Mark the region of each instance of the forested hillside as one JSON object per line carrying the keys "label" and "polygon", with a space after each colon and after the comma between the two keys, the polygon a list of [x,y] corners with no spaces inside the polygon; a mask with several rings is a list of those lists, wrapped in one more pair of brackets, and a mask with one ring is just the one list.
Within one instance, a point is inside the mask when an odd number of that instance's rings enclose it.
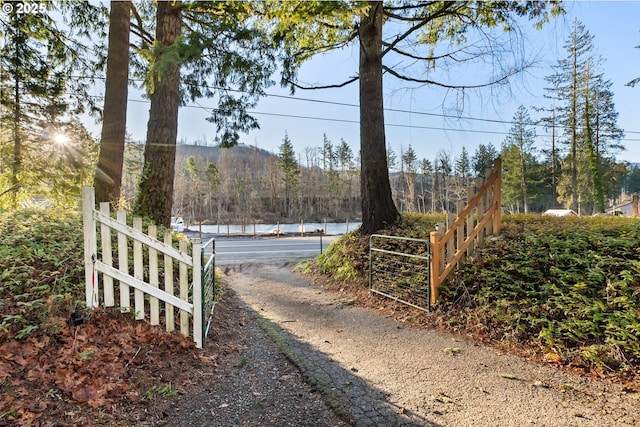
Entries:
{"label": "forested hillside", "polygon": [[[238,223],[288,221],[336,221],[357,220],[361,219],[359,159],[354,156],[344,141],[336,147],[326,140],[323,147],[308,147],[301,154],[289,149],[286,155],[243,144],[228,149],[217,146],[182,144],[177,145],[175,181],[174,214],[182,216],[189,222]],[[491,145],[481,145],[472,155],[465,150],[456,157],[441,151],[434,160],[418,159],[411,145],[399,154],[389,148],[388,153],[392,191],[395,203],[402,212],[436,213],[454,209],[457,201],[466,197],[467,189],[492,166],[494,160],[500,153]],[[608,206],[621,201],[630,193],[639,191],[640,168],[620,163],[618,167],[618,177],[610,183]],[[141,170],[142,146],[131,143],[127,146],[123,187],[123,195],[130,204],[135,197],[136,185]],[[528,211],[541,212],[560,205],[553,198],[549,179],[538,179],[529,186]],[[505,196],[515,195],[519,188],[519,181],[509,178],[509,172],[506,168],[503,185]],[[522,207],[516,200],[506,198],[505,209],[509,212],[518,212]],[[539,173],[547,169],[543,163],[539,163],[535,169]]]}

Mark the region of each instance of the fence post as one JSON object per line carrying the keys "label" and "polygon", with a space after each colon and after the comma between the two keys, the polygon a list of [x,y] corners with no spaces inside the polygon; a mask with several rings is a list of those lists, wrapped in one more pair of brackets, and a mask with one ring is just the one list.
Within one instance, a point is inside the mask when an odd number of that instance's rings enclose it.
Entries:
{"label": "fence post", "polygon": [[85,278],[85,298],[86,306],[93,308],[98,306],[97,291],[98,293],[97,272],[94,267],[94,261],[96,260],[97,252],[96,222],[94,218],[93,213],[95,206],[95,195],[93,187],[82,187],[83,218],[84,250]]}
{"label": "fence post", "polygon": [[431,260],[430,271],[430,285],[431,295],[430,299],[431,305],[434,305],[438,299],[439,295],[439,283],[441,260],[442,251],[441,251],[439,238],[442,232],[443,224],[438,224],[438,231],[434,231],[430,233]]}
{"label": "fence post", "polygon": [[203,344],[203,307],[202,300],[203,302],[202,277],[202,267],[201,244],[200,239],[194,239],[192,242],[193,278],[193,336],[197,348],[202,348]]}
{"label": "fence post", "polygon": [[496,179],[494,183],[494,202],[496,206],[495,212],[493,218],[493,232],[498,235],[501,231],[501,216],[502,212],[501,201],[501,179],[502,175],[501,170],[501,159],[499,156],[494,162],[494,173],[496,173]]}

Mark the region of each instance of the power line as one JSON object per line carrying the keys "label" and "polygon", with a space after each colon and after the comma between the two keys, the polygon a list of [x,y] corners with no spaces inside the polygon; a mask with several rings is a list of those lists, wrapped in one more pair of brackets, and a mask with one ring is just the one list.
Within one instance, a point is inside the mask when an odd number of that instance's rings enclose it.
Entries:
{"label": "power line", "polygon": [[[447,131],[507,136],[511,133],[504,131],[494,131],[470,129],[441,127],[418,125],[414,125],[391,123],[385,123],[385,127],[391,127],[428,130]],[[359,124],[359,121],[353,120],[334,118],[277,113],[273,113],[257,111],[247,111],[251,114],[278,117],[332,122],[339,123],[344,123]],[[207,107],[200,105],[185,105],[184,108],[190,108],[203,110],[209,112],[216,109],[212,107]],[[323,101],[317,101],[324,103],[336,105],[350,106],[350,107],[358,105],[337,102]],[[623,138],[620,142],[640,142],[640,138]],[[143,103],[150,103],[150,100],[139,100],[129,99],[128,102]],[[492,120],[486,120],[486,121],[507,124],[513,124],[511,122]],[[542,134],[537,136],[545,138],[551,137],[551,134]],[[399,111],[407,113],[409,111],[403,110],[384,109],[388,111]],[[434,113],[424,113],[428,115],[436,115],[440,117],[448,117],[445,115],[438,115]],[[484,119],[473,118],[474,120],[481,121],[485,121]],[[301,98],[291,98],[298,100],[306,100]],[[631,133],[640,133],[640,132],[628,132]]]}
{"label": "power line", "polygon": [[[384,111],[423,116],[435,117],[449,119],[475,121],[479,122],[512,125],[513,121],[494,119],[485,119],[476,117],[451,115],[440,113],[434,113],[391,108],[384,108]],[[270,97],[275,98],[299,101],[355,108],[359,108],[358,104],[335,101],[320,100],[309,98],[299,97],[288,95],[283,95],[266,93],[263,95],[266,99]],[[222,88],[216,86],[204,85],[197,85],[203,87],[214,90],[222,90],[241,93],[247,93],[249,92],[239,90]],[[439,130],[462,131],[459,129],[433,128],[416,126],[417,128]],[[481,131],[467,130],[468,132],[483,133],[492,133],[504,135],[508,135],[508,133],[504,133],[489,131]],[[210,108],[202,106],[191,106],[185,105],[185,107],[196,108],[201,108],[205,110],[215,110],[215,108]],[[625,134],[636,134],[640,135],[640,131],[636,131],[624,130]],[[534,123],[533,126],[545,128],[549,126],[539,123]],[[622,141],[640,141],[640,139],[628,139],[626,138]],[[402,127],[412,127],[409,125],[392,125]],[[253,114],[262,114],[267,115],[270,113],[263,113],[253,112]],[[142,82],[142,79],[134,79],[132,80]],[[330,119],[317,118],[317,120],[328,120]],[[129,100],[133,102],[144,102],[142,101]],[[336,119],[337,123],[343,120]],[[85,78],[87,77],[76,76],[79,78]],[[303,117],[307,119],[315,119],[313,118]],[[101,76],[100,79],[105,79]]]}

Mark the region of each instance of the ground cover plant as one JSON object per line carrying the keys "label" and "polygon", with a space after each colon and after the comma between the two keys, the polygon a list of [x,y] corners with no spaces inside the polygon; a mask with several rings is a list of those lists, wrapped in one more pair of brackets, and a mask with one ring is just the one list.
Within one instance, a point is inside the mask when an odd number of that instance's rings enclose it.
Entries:
{"label": "ground cover plant", "polygon": [[546,216],[514,216],[506,218],[502,235],[491,239],[478,251],[472,262],[466,263],[442,290],[443,299],[439,311],[452,314],[448,322],[452,327],[470,330],[495,340],[502,340],[525,345],[544,354],[547,360],[570,365],[597,373],[612,374],[638,378],[640,374],[640,221],[636,219],[605,217],[581,218],[562,218]]}
{"label": "ground cover plant", "polygon": [[[335,243],[309,267],[310,271],[334,278],[325,280],[325,286],[353,295],[364,304],[393,312],[398,319],[427,327],[437,326],[502,346],[510,347],[545,360],[594,374],[617,378],[637,388],[640,378],[640,221],[636,219],[605,217],[583,218],[564,218],[536,215],[504,216],[502,234],[488,238],[475,255],[465,261],[449,282],[441,287],[441,297],[433,312],[426,314],[367,293],[368,237],[353,233]],[[392,229],[384,230],[385,234],[425,238],[442,217],[409,215]]]}

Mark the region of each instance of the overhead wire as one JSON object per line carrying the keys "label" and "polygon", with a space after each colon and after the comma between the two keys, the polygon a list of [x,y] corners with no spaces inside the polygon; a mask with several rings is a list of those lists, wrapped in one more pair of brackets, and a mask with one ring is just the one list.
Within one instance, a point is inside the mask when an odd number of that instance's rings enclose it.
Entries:
{"label": "overhead wire", "polygon": [[[486,130],[445,127],[410,124],[385,123],[386,127],[443,131],[460,132],[506,136],[510,134],[508,131]],[[467,116],[454,116],[441,113],[416,112],[402,109],[384,108],[385,111],[438,117],[447,119],[468,120],[490,123],[512,125],[513,122],[495,119],[485,119]],[[324,121],[339,123],[347,123],[358,124],[359,120],[354,120],[335,118],[302,115],[281,113],[275,113],[260,111],[248,111],[249,114],[298,119]],[[273,94],[266,94],[265,97],[273,97],[308,102],[313,102],[322,104],[358,108],[360,107],[356,104],[346,103],[342,102],[321,100]],[[196,105],[184,105],[183,108],[189,108],[198,109],[209,112],[215,111],[216,107],[209,107],[198,104]],[[623,137],[620,142],[640,142],[640,138],[633,138]],[[150,103],[150,100],[138,99],[128,99],[128,102],[141,103]],[[630,131],[624,130],[625,134],[636,134],[640,135],[640,131]],[[551,134],[542,134],[536,136],[545,137],[551,137]],[[543,127],[546,125],[540,124],[531,124],[537,127]],[[93,96],[97,99],[104,98],[99,96]]]}
{"label": "overhead wire", "polygon": [[[475,121],[480,122],[512,125],[514,121],[481,118],[468,116],[450,115],[442,113],[435,113],[392,108],[384,108],[384,111],[423,116],[437,117],[446,119]],[[485,134],[492,134],[506,136],[510,132],[498,131],[491,131],[472,129],[451,128],[417,125],[410,125],[390,123],[385,123],[385,126],[414,129],[449,131],[463,132]],[[266,98],[276,98],[354,108],[359,108],[358,104],[335,101],[331,101],[285,95],[267,93],[263,95]],[[280,113],[270,113],[255,111],[249,111],[250,114],[275,116],[276,117],[296,118],[310,120],[329,121],[347,123],[359,123],[359,121],[342,119],[304,116],[293,115]],[[213,90],[223,90],[231,92],[246,93],[248,92],[235,89],[221,88],[216,86],[206,85],[198,85]],[[199,104],[197,105],[185,105],[182,107],[200,109],[206,111],[214,111],[215,107],[206,107]],[[640,142],[640,138],[625,138],[620,141]],[[540,123],[533,123],[532,126],[537,127],[548,128],[548,125]],[[640,131],[634,131],[624,130],[624,134],[636,134],[640,135]],[[131,102],[141,102],[148,103],[151,101],[145,100],[137,100],[127,99]],[[129,79],[133,81],[142,82],[142,79]],[[552,137],[548,134],[546,135],[537,135],[543,137]],[[73,76],[77,78],[88,78],[84,76]],[[99,79],[106,79],[103,77],[96,77]],[[558,128],[563,128],[559,124]]]}

